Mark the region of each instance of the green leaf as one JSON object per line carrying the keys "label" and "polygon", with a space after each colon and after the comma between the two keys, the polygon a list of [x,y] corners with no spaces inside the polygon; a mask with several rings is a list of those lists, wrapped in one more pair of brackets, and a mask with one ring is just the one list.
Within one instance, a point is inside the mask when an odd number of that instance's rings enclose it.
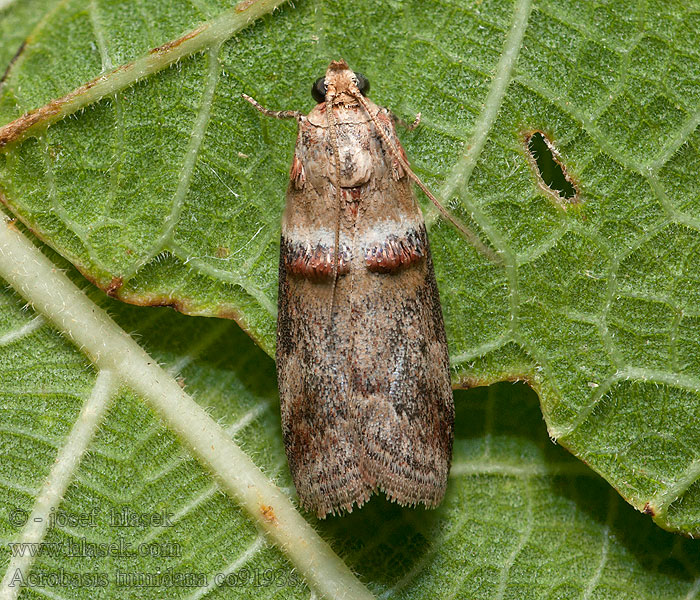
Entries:
{"label": "green leaf", "polygon": [[[700,533],[698,445],[694,426],[699,414],[700,373],[697,298],[697,204],[692,179],[698,168],[700,6],[495,1],[434,4],[300,1],[244,28],[251,18],[271,9],[271,2],[245,3],[237,9],[197,3],[150,3],[131,10],[97,2],[0,7],[0,58],[8,65],[23,38],[28,41],[8,71],[0,95],[0,195],[12,212],[92,281],[120,299],[137,304],[169,304],[192,314],[234,317],[268,354],[273,348],[279,224],[295,125],[263,119],[239,98],[244,91],[271,108],[310,109],[310,85],[331,59],[342,57],[372,81],[372,98],[407,119],[422,111],[423,127],[400,135],[415,169],[454,212],[502,255],[505,266],[491,264],[426,208],[457,386],[470,386],[523,378],[537,391],[550,435],[598,472],[630,503],[670,530]],[[346,541],[335,545],[374,593],[400,587],[405,595],[450,595],[443,582],[460,578],[469,596],[672,597],[695,594],[694,545],[653,529],[645,516],[632,514],[587,469],[558,455],[553,482],[544,435],[531,439],[519,427],[539,421],[521,414],[532,398],[507,399],[512,388],[505,385],[464,398],[457,427],[464,427],[491,396],[491,413],[473,422],[485,431],[460,433],[472,451],[457,444],[453,481],[444,507],[433,513],[400,510],[376,500],[356,515],[321,526],[327,539]],[[45,372],[47,383],[62,382],[75,407],[68,412],[65,397],[44,397],[41,380],[25,385],[70,426],[95,383],[44,354],[26,377]],[[543,131],[579,194],[567,202],[548,189],[527,149],[530,134]],[[53,459],[45,457],[43,471],[35,449],[29,464],[8,463],[7,485],[21,485],[30,507]],[[107,490],[124,490],[134,457],[109,468],[81,463],[108,478],[111,486],[91,486],[100,506],[116,500]],[[185,360],[199,334],[200,322],[173,316],[172,361]],[[109,436],[107,456],[146,434],[131,411],[122,418],[130,425]],[[193,388],[200,401],[222,385],[227,369],[202,370],[202,387]],[[276,426],[258,430],[254,458],[280,448]],[[150,310],[118,307],[113,312],[136,315],[131,328],[148,340]],[[22,428],[34,442],[47,443],[39,411]],[[481,468],[499,422],[503,429],[493,465]],[[182,534],[201,543],[188,556],[213,553],[195,529]],[[151,492],[134,492],[121,497],[137,508]],[[571,564],[560,560],[563,547],[575,548]],[[254,352],[238,333],[240,357]],[[10,426],[15,456],[25,455]],[[513,417],[492,412],[506,405]],[[32,353],[31,336],[20,345]],[[9,319],[8,332],[23,325]]]}
{"label": "green leaf", "polygon": [[[49,324],[8,287],[0,294],[0,545],[3,559],[4,589],[8,582],[26,582],[33,594],[73,598],[309,597],[307,584],[291,559],[298,549],[320,565],[327,557],[299,541],[295,547],[274,545],[274,528],[284,526],[283,518],[263,532],[250,512],[221,492],[228,493],[226,472],[212,474],[195,459],[198,451],[187,436],[175,435],[164,424],[151,399],[120,387],[115,377],[99,365],[117,352],[90,361],[65,338],[81,335],[67,323],[100,313],[100,303],[125,330],[135,332],[143,346],[166,370],[159,384],[167,386],[174,376],[273,481],[291,496],[293,492],[280,435],[279,413],[273,364],[232,321],[190,318],[164,308],[144,309],[115,302],[89,288],[84,306],[73,309],[62,327]],[[454,394],[457,409],[454,462],[445,502],[436,510],[402,508],[378,497],[350,515],[317,522],[312,515],[305,516],[377,598],[604,598],[657,599],[693,596],[700,584],[698,543],[659,529],[627,504],[599,476],[547,438],[536,395],[523,384],[500,384]],[[33,293],[5,270],[17,234],[4,224],[0,230],[0,272],[31,298]],[[52,295],[61,286],[58,278],[47,274],[36,282],[49,298],[34,301],[48,314],[57,309],[59,319],[67,306]],[[329,598],[347,596],[338,573],[320,567],[324,589],[338,588]],[[57,515],[40,537],[20,526],[35,515]],[[14,251],[9,269],[23,269],[20,263],[39,264],[33,254]],[[113,345],[109,320],[104,322],[99,336],[105,350]],[[41,548],[31,563],[16,556],[22,549]],[[58,495],[57,511],[50,511],[46,496]],[[86,431],[84,425],[93,411],[96,422]],[[274,504],[263,489],[260,502]],[[308,585],[317,590],[320,582],[311,580]]]}

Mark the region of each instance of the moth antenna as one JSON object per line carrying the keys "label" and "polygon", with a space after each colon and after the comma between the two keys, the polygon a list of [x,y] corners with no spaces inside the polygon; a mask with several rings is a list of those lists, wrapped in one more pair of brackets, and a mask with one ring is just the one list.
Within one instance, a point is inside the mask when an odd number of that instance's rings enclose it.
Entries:
{"label": "moth antenna", "polygon": [[264,107],[251,97],[244,93],[240,95],[255,107],[261,113],[266,116],[279,119],[288,119],[293,118],[299,120],[304,116],[301,112],[292,110],[278,111],[272,111]]}
{"label": "moth antenna", "polygon": [[492,249],[487,246],[468,228],[451,215],[434,196],[427,187],[413,171],[407,161],[398,151],[384,130],[370,110],[366,100],[359,92],[356,96],[353,92],[353,95],[361,104],[374,124],[376,129],[392,154],[399,162],[405,170],[408,175],[426,195],[436,207],[443,217],[449,221],[469,242],[476,249],[491,261],[495,263],[502,263],[502,259]]}
{"label": "moth antenna", "polygon": [[392,119],[396,124],[400,125],[409,131],[413,131],[419,126],[421,119],[421,113],[419,112],[416,116],[413,122],[409,124],[400,117],[389,111],[389,113]]}

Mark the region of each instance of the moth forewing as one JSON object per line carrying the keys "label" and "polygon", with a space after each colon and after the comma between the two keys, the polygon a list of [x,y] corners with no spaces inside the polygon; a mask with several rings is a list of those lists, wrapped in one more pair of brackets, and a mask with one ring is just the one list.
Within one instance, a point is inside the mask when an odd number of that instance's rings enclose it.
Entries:
{"label": "moth forewing", "polygon": [[376,489],[384,491],[387,497],[402,504],[436,506],[444,496],[451,456],[454,414],[445,331],[425,225],[408,177],[412,174],[389,113],[364,96],[369,82],[351,71],[344,61],[334,61],[312,89],[318,104],[307,116],[289,111],[274,113],[255,106],[271,116],[297,119],[299,127],[283,219],[279,273],[279,307],[277,337],[277,365],[285,446],[294,482],[302,505],[321,517],[362,505]]}

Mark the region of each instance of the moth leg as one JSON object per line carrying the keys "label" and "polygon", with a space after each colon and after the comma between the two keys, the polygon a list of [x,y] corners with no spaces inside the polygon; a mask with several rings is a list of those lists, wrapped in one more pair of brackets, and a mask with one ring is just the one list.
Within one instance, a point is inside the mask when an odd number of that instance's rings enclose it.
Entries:
{"label": "moth leg", "polygon": [[420,123],[421,119],[421,113],[419,112],[416,116],[413,122],[409,124],[400,117],[399,117],[392,112],[388,111],[391,118],[395,124],[400,125],[405,128],[409,131],[412,131],[416,129]]}
{"label": "moth leg", "polygon": [[243,98],[249,102],[260,112],[266,116],[281,119],[291,119],[291,118],[299,120],[304,116],[300,111],[285,110],[287,111],[273,111],[265,108],[251,97],[245,94],[241,94]]}

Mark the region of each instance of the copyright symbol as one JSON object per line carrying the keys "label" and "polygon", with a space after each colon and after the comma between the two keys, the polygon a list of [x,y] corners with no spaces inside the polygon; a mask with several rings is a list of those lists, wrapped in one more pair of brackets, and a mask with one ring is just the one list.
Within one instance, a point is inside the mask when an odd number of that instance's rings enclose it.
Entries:
{"label": "copyright symbol", "polygon": [[29,516],[28,512],[21,509],[15,509],[9,512],[9,521],[13,526],[18,527],[22,527],[27,521]]}

